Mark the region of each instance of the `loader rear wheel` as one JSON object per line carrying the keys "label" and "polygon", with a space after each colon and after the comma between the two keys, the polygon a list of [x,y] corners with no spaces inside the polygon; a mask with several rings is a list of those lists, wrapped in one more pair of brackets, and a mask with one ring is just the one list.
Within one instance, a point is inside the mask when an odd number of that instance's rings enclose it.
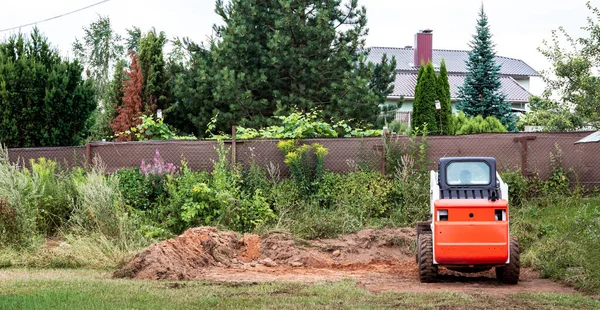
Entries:
{"label": "loader rear wheel", "polygon": [[433,264],[433,251],[432,236],[430,232],[422,232],[418,238],[419,245],[418,252],[418,264],[419,276],[420,282],[427,283],[436,282],[437,280],[438,266]]}
{"label": "loader rear wheel", "polygon": [[496,275],[497,279],[506,284],[517,284],[519,280],[520,272],[520,251],[518,242],[516,238],[511,236],[510,253],[510,263],[505,266],[501,267],[496,267]]}

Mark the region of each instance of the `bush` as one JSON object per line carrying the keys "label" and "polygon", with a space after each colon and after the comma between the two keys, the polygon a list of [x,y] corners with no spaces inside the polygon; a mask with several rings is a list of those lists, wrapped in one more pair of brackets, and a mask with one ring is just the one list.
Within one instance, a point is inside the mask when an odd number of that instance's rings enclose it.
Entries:
{"label": "bush", "polygon": [[284,161],[289,167],[291,176],[300,187],[304,194],[310,195],[318,190],[319,183],[322,179],[324,174],[324,159],[329,151],[320,144],[314,143],[311,145],[297,145],[297,140],[288,140],[278,142],[278,148],[284,153],[285,157]]}
{"label": "bush", "polygon": [[482,116],[471,117],[467,117],[461,110],[458,115],[455,119],[455,125],[456,135],[460,135],[480,133],[497,133],[508,132],[505,126],[496,118],[492,116],[489,116],[484,119]]}
{"label": "bush", "polygon": [[419,221],[427,220],[430,214],[430,209],[429,205],[430,201],[430,182],[429,175],[423,163],[420,167],[416,164],[420,161],[424,160],[425,149],[421,149],[419,156],[412,156],[408,154],[403,155],[400,160],[400,164],[394,172],[394,179],[399,195],[399,203],[401,207],[394,216],[399,224],[406,225],[412,225]]}
{"label": "bush", "polygon": [[504,183],[506,183],[508,187],[509,202],[509,206],[514,207],[521,207],[525,201],[528,197],[527,195],[528,191],[527,189],[530,183],[529,179],[522,176],[522,172],[518,169],[504,171],[499,173]]}
{"label": "bush", "polygon": [[156,151],[152,163],[147,163],[143,159],[139,168],[128,168],[119,170],[116,174],[120,182],[124,199],[126,204],[138,210],[153,210],[160,207],[163,201],[167,199],[167,192],[166,183],[168,179],[173,177],[178,172],[178,168],[172,163],[165,163],[158,151]]}
{"label": "bush", "polygon": [[[228,154],[229,150],[225,148],[223,142],[219,141],[217,149],[219,159],[213,162],[213,170],[211,174],[193,172],[184,165],[181,175],[168,184],[170,196],[169,201],[169,218],[177,211],[182,222],[173,220],[168,223],[168,227],[177,231],[184,227],[200,225],[223,225],[227,228],[243,232],[250,231],[264,224],[270,220],[276,218],[272,210],[267,202],[267,198],[259,187],[265,184],[252,184],[246,189],[254,192],[246,192],[242,191],[243,178],[242,173],[238,167],[231,167],[228,162]],[[254,170],[252,178],[256,179],[259,172]]]}
{"label": "bush", "polygon": [[576,197],[566,197],[553,196],[533,199],[527,201],[527,207],[511,212],[511,232],[519,238],[523,251],[521,258],[523,266],[540,270],[545,277],[564,281],[587,292],[596,294],[600,292],[600,272],[598,268],[598,261],[600,261],[600,251],[597,245],[597,241],[600,236],[600,204],[597,198],[583,199]]}

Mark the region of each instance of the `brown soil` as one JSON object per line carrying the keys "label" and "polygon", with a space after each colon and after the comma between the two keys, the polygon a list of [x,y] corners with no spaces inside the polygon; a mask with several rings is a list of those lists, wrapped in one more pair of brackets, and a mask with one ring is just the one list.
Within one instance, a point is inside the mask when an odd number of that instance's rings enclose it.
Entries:
{"label": "brown soil", "polygon": [[191,228],[180,236],[153,245],[136,256],[128,265],[114,273],[112,277],[141,279],[192,280],[207,280],[235,282],[284,281],[312,282],[317,281],[337,281],[345,279],[353,279],[363,287],[372,291],[401,291],[410,292],[455,291],[494,294],[508,294],[520,292],[543,292],[574,293],[573,289],[545,279],[540,279],[538,274],[528,269],[522,269],[519,285],[503,285],[496,280],[493,270],[472,274],[463,274],[441,269],[438,283],[424,284],[419,282],[414,253],[415,229],[368,229],[338,238],[307,241],[297,241],[289,233],[277,232],[261,235],[245,235],[240,238],[236,233],[219,231],[212,227]]}

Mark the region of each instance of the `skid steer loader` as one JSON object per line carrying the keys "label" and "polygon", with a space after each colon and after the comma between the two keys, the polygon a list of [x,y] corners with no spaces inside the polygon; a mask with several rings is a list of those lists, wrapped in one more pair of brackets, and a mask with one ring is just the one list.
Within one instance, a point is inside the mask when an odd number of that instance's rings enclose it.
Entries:
{"label": "skid steer loader", "polygon": [[420,282],[437,282],[438,266],[460,272],[478,272],[495,268],[496,276],[503,283],[518,284],[520,269],[520,256],[518,241],[509,235],[508,187],[497,173],[495,159],[486,157],[458,157],[440,159],[437,173],[431,170],[430,178],[430,221],[417,222],[417,259]]}

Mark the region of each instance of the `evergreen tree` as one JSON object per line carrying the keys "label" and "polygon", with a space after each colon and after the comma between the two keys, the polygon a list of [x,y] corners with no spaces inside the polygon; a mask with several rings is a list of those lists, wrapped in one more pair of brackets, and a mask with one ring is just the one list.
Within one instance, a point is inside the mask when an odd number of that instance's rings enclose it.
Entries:
{"label": "evergreen tree", "polygon": [[423,124],[420,122],[421,118],[422,110],[421,105],[422,107],[421,101],[420,90],[422,86],[421,82],[426,67],[422,63],[418,70],[416,86],[415,85],[414,97],[411,116],[411,128],[413,131],[417,127],[419,127]]}
{"label": "evergreen tree", "polygon": [[143,94],[142,80],[142,73],[140,68],[137,54],[130,50],[131,63],[129,72],[127,72],[128,79],[123,82],[123,92],[124,94],[122,106],[117,107],[118,114],[111,124],[111,127],[117,136],[116,141],[132,141],[134,136],[132,132],[128,132],[131,128],[141,124],[141,118],[143,110],[143,102],[142,98]]}
{"label": "evergreen tree", "polygon": [[94,88],[91,80],[83,81],[82,76],[83,68],[78,61],[63,60],[57,51],[51,47],[47,39],[35,28],[29,37],[20,34],[11,36],[4,42],[0,42],[0,142],[10,147],[56,146],[75,145],[84,142],[90,125],[90,116],[96,108]]}
{"label": "evergreen tree", "polygon": [[141,70],[143,93],[144,113],[149,114],[155,113],[156,109],[166,109],[170,104],[170,91],[168,88],[168,77],[165,68],[165,60],[163,54],[163,48],[167,41],[165,32],[158,33],[153,29],[139,40],[139,65]]}
{"label": "evergreen tree", "polygon": [[497,118],[510,130],[515,130],[516,119],[511,110],[510,104],[505,101],[505,94],[500,92],[501,84],[499,72],[501,66],[495,63],[495,53],[487,17],[482,4],[479,14],[479,18],[477,22],[476,33],[470,43],[472,50],[467,53],[469,57],[467,63],[468,72],[463,85],[459,87],[459,98],[458,109],[464,111],[467,116],[475,116],[480,115],[484,117],[493,116]]}
{"label": "evergreen tree", "polygon": [[381,128],[388,125],[388,119],[390,122],[394,119],[396,111],[402,103],[402,98],[398,103],[390,102],[386,102],[387,96],[392,93],[394,88],[395,74],[388,74],[391,72],[395,72],[396,66],[396,61],[394,56],[391,60],[388,60],[387,55],[384,54],[380,63],[376,64],[374,67],[374,74],[369,84],[371,88],[377,95],[380,108],[380,112],[377,125]]}
{"label": "evergreen tree", "polygon": [[140,41],[142,36],[141,28],[134,26],[130,29],[126,29],[127,33],[127,36],[125,40],[125,46],[127,49],[127,51],[134,51],[139,54]]}
{"label": "evergreen tree", "polygon": [[440,110],[437,114],[437,119],[439,123],[440,131],[445,135],[451,135],[455,133],[454,124],[454,115],[452,109],[451,100],[450,87],[448,79],[448,74],[445,62],[443,58],[440,67],[440,72],[437,81],[438,99],[440,103]]}
{"label": "evergreen tree", "polygon": [[[204,136],[211,118],[219,112],[214,102],[213,98],[214,80],[212,76],[213,63],[210,51],[204,47],[185,39],[183,42],[177,41],[189,55],[189,63],[171,63],[170,70],[173,74],[170,80],[173,86],[173,92],[176,102],[168,116],[169,123],[174,125],[178,129],[186,133],[192,133],[200,137]],[[227,127],[222,116],[217,119],[217,129],[228,133],[231,127]]]}
{"label": "evergreen tree", "polygon": [[413,105],[413,111],[411,124],[413,129],[418,128],[423,129],[425,124],[427,124],[427,131],[433,133],[439,133],[435,101],[438,96],[436,86],[436,74],[432,63],[429,61],[427,65],[422,65],[419,71],[417,81],[417,85],[415,89],[415,97]]}
{"label": "evergreen tree", "polygon": [[[215,28],[220,39],[211,46],[211,61],[213,65],[211,101],[207,99],[197,100],[198,105],[210,103],[220,112],[219,129],[226,130],[233,124],[257,128],[273,123],[272,115],[287,115],[293,111],[307,112],[314,109],[322,110],[325,119],[352,119],[351,124],[373,124],[379,112],[380,92],[368,86],[374,74],[374,66],[367,61],[368,50],[364,47],[367,30],[366,8],[359,7],[356,0],[352,0],[345,5],[338,1],[304,1],[296,0],[284,1],[232,0],[225,4],[223,0],[218,0],[216,10],[226,23]],[[382,74],[391,75],[391,71],[383,70]]]}

